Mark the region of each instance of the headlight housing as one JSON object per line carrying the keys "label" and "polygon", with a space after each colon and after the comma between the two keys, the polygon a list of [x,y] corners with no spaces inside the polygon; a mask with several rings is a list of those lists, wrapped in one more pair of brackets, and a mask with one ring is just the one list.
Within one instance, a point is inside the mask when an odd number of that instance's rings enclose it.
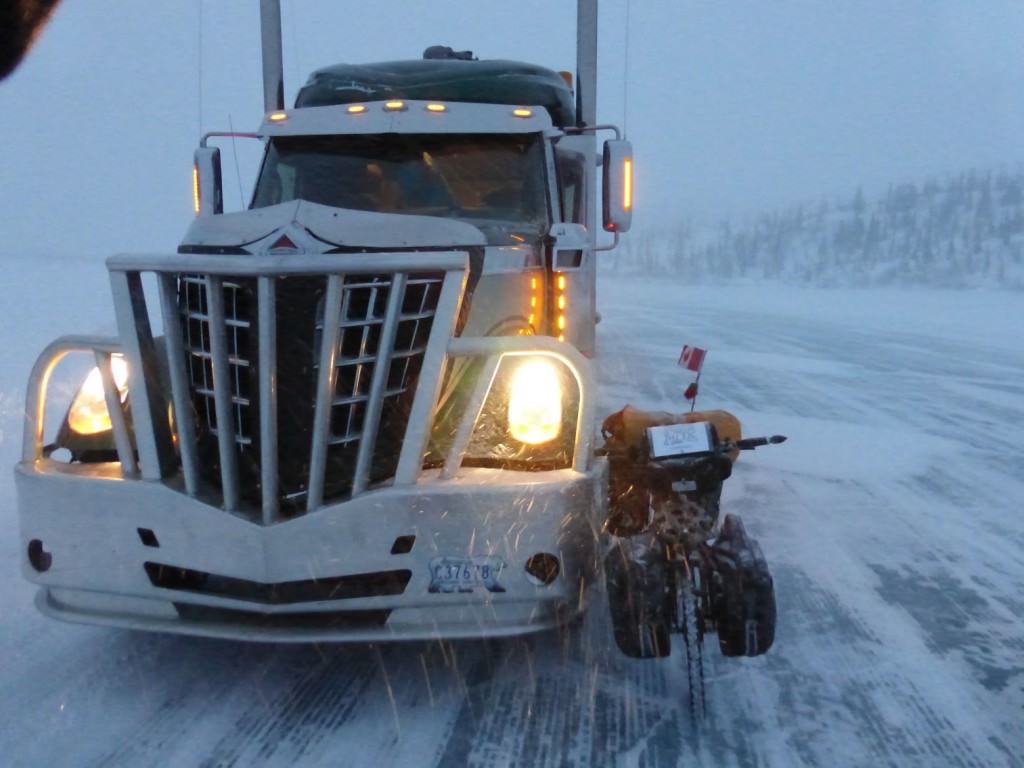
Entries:
{"label": "headlight housing", "polygon": [[425,463],[429,466],[439,466],[444,462],[462,418],[475,418],[462,466],[479,466],[538,471],[572,467],[581,403],[579,384],[569,367],[556,355],[540,353],[507,353],[502,356],[490,382],[482,382],[488,389],[478,414],[466,413],[471,406],[472,394],[488,369],[483,359],[455,361],[451,366],[432,434],[431,447]]}

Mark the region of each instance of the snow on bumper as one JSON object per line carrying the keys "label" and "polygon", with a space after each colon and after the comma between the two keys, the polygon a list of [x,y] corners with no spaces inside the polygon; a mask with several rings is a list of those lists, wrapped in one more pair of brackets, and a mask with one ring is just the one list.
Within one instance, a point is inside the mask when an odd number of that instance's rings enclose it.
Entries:
{"label": "snow on bumper", "polygon": [[281,641],[412,639],[514,635],[555,626],[582,611],[581,594],[596,569],[597,540],[606,482],[606,464],[598,461],[587,474],[568,470],[534,473],[481,469],[463,470],[457,480],[441,481],[425,476],[417,485],[382,489],[267,528],[187,496],[164,483],[124,479],[94,471],[87,475],[51,462],[21,463],[16,471],[25,577],[41,586],[36,603],[44,613],[72,621],[238,639]]}

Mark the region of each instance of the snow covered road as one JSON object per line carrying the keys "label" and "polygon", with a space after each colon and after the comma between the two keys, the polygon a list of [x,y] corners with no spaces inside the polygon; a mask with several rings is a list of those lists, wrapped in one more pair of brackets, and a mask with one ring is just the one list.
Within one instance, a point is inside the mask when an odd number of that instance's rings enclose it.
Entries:
{"label": "snow covered road", "polygon": [[747,434],[787,433],[788,443],[744,455],[726,489],[722,507],[742,515],[773,565],[780,612],[776,646],[765,658],[732,660],[719,657],[712,641],[706,657],[709,718],[698,726],[689,721],[686,674],[679,654],[658,663],[626,660],[613,646],[602,592],[594,590],[585,622],[569,631],[498,642],[340,646],[270,646],[165,636],[60,624],[35,613],[32,588],[20,578],[11,468],[19,455],[23,384],[35,355],[51,337],[68,332],[109,332],[111,324],[105,274],[98,264],[1,258],[11,279],[0,285],[7,359],[0,383],[0,567],[0,765],[598,766],[1022,766],[1024,750],[1024,455],[1018,431],[1024,411],[1024,294],[831,290],[745,287],[698,289],[610,274],[602,282],[599,344],[603,413],[624,405],[679,410],[686,379],[675,361],[684,342],[708,348],[699,405],[726,407],[741,417]]}

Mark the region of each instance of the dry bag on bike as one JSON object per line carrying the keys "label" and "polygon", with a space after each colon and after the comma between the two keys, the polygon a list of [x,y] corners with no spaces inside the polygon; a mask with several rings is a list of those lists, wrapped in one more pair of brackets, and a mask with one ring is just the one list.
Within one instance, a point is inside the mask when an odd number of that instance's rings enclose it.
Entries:
{"label": "dry bag on bike", "polygon": [[[739,440],[741,435],[740,421],[730,413],[721,409],[679,414],[661,411],[647,411],[627,406],[607,417],[601,426],[605,441],[603,451],[609,460],[609,514],[606,526],[608,531],[617,536],[631,536],[646,530],[651,521],[651,494],[665,496],[673,494],[671,479],[667,473],[652,473],[647,466],[648,456],[647,430],[651,427],[686,423],[707,422],[712,425],[716,440]],[[706,468],[705,477],[698,480],[699,492],[692,494],[692,500],[698,503],[711,503],[716,510],[722,481],[730,475],[731,467],[727,460],[724,466]],[[731,460],[736,459],[737,451],[728,455]]]}

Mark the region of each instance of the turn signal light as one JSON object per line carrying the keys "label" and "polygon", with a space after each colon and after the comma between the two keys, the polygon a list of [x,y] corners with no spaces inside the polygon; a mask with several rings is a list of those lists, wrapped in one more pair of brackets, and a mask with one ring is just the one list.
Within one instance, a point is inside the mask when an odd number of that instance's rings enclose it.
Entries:
{"label": "turn signal light", "polygon": [[632,203],[632,181],[633,165],[631,157],[624,160],[623,203],[624,210],[631,211]]}

